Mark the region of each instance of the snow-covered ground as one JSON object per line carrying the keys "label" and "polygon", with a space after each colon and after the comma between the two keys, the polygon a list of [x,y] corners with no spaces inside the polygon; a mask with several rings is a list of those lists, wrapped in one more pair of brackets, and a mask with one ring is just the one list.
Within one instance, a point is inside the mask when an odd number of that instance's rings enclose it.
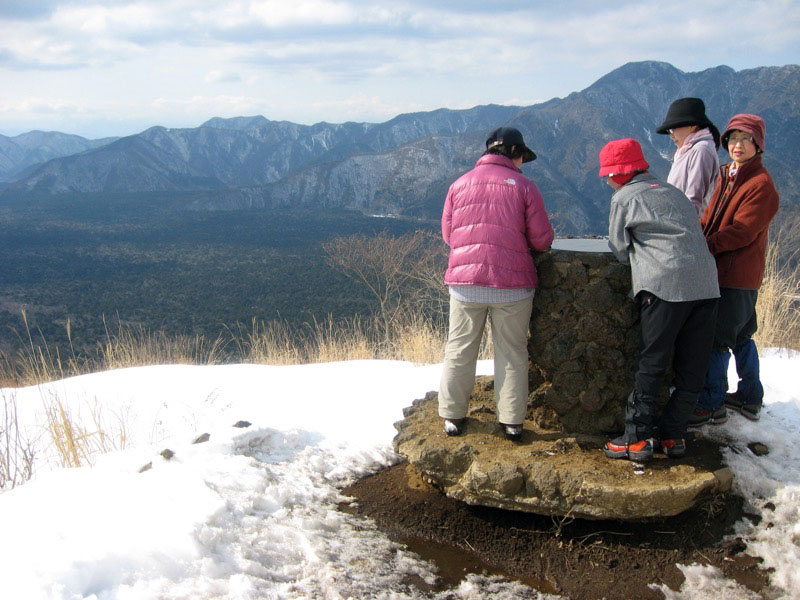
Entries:
{"label": "snow-covered ground", "polygon": [[[253,365],[144,367],[93,374],[28,388],[0,390],[0,401],[15,401],[22,429],[38,450],[34,480],[0,495],[0,598],[46,599],[375,598],[416,598],[417,592],[402,583],[412,573],[432,582],[435,569],[366,524],[336,510],[340,486],[398,460],[391,450],[394,422],[402,418],[402,408],[438,386],[441,365],[421,366],[389,361],[357,361],[314,365],[278,367]],[[776,597],[796,598],[800,592],[800,467],[797,441],[800,437],[800,357],[768,350],[761,359],[767,398],[761,421],[754,424],[737,415],[708,434],[725,437],[736,448],[726,456],[735,473],[735,487],[764,517],[758,527],[742,521],[739,533],[773,571]],[[93,456],[94,467],[62,469],[42,427],[45,407],[58,403],[91,432],[99,425],[109,436],[106,445],[125,449]],[[663,588],[668,598],[749,598],[753,595],[711,568],[683,565],[687,580],[679,594]],[[449,598],[531,598],[531,590],[513,582],[470,575]],[[770,455],[756,458],[745,446],[753,439],[769,444]],[[491,363],[481,362],[479,372],[490,375]],[[207,443],[191,443],[203,433],[211,434]],[[175,454],[169,461],[160,455],[167,448]],[[242,420],[252,423],[247,429],[232,426]]]}

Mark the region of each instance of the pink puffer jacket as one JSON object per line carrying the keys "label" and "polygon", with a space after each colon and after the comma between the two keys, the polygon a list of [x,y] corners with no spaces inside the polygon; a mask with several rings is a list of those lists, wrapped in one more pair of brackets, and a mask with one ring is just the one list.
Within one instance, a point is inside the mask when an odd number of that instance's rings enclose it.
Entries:
{"label": "pink puffer jacket", "polygon": [[503,289],[538,288],[538,278],[530,250],[546,251],[554,240],[554,233],[544,208],[542,196],[535,184],[524,176],[509,158],[499,155],[484,155],[477,162],[475,168],[452,183],[446,198],[442,218],[442,232],[444,240],[451,248],[445,279],[446,285],[477,285]]}

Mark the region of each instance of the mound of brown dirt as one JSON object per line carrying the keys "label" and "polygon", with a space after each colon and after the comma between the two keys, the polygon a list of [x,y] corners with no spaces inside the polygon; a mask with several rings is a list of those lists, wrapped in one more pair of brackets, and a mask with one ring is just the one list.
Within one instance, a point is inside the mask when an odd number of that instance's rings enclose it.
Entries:
{"label": "mound of brown dirt", "polygon": [[392,539],[401,543],[438,567],[440,580],[434,589],[419,581],[417,587],[426,592],[440,591],[453,587],[468,573],[500,574],[546,593],[556,593],[577,600],[585,598],[630,599],[664,598],[660,592],[647,588],[650,583],[663,583],[675,590],[680,588],[684,577],[675,564],[709,564],[718,568],[728,577],[759,593],[766,585],[768,574],[759,568],[760,561],[744,554],[745,544],[739,539],[723,541],[737,521],[746,516],[741,499],[731,494],[717,495],[696,508],[678,516],[642,522],[605,521],[569,519],[470,505],[450,498],[426,484],[410,464],[403,463],[360,480],[342,491],[354,500],[340,507],[349,513],[370,518]]}

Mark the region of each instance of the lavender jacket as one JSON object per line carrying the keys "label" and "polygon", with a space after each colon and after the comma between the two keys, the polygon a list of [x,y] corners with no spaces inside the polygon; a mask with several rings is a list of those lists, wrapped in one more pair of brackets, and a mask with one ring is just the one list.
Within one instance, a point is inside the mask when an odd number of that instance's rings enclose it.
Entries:
{"label": "lavender jacket", "polygon": [[535,184],[523,175],[509,158],[499,155],[484,155],[477,162],[475,168],[452,183],[446,197],[442,218],[442,236],[451,249],[444,281],[448,285],[477,285],[503,289],[538,288],[538,278],[530,249],[543,252],[549,248],[554,238],[554,233],[544,208],[542,196]]}
{"label": "lavender jacket", "polygon": [[694,207],[698,216],[702,215],[715,186],[719,170],[719,162],[713,136],[708,128],[704,128],[687,137],[683,146],[676,151],[671,169],[666,181],[685,193]]}

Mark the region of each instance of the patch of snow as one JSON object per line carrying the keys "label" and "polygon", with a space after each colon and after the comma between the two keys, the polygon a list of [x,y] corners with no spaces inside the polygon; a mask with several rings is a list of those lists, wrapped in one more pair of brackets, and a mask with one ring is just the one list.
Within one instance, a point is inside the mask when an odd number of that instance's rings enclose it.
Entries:
{"label": "patch of snow", "polygon": [[[53,599],[306,598],[419,598],[423,596],[405,583],[410,574],[432,583],[434,567],[391,541],[371,524],[336,510],[342,486],[397,461],[390,444],[403,408],[437,387],[442,365],[417,366],[396,361],[353,361],[315,365],[278,367],[257,365],[144,367],[99,373],[21,389],[1,389],[0,394],[17,402],[21,430],[37,445],[36,476],[32,481],[0,495],[0,589],[4,598]],[[726,459],[734,473],[735,488],[761,517],[759,525],[740,521],[736,531],[772,572],[770,598],[791,598],[800,585],[800,463],[796,446],[800,430],[800,396],[796,384],[799,355],[769,350],[762,353],[761,373],[767,395],[760,422],[752,422],[734,413],[725,425],[704,427],[705,434],[730,444]],[[125,425],[125,448],[93,457],[94,466],[74,469],[58,468],[58,457],[42,428],[45,404],[57,401],[89,432],[98,420],[109,427]],[[686,579],[679,593],[654,584],[667,598],[755,598],[753,594],[710,567],[679,565]],[[440,594],[440,598],[531,598],[531,588],[502,579],[468,575],[456,589]],[[746,448],[752,440],[766,443],[770,454],[758,458]],[[491,374],[491,361],[481,361],[478,374]],[[191,444],[201,432],[211,434],[207,443]],[[246,429],[232,427],[240,419],[253,423]],[[167,447],[175,454],[168,461],[159,454]]]}

